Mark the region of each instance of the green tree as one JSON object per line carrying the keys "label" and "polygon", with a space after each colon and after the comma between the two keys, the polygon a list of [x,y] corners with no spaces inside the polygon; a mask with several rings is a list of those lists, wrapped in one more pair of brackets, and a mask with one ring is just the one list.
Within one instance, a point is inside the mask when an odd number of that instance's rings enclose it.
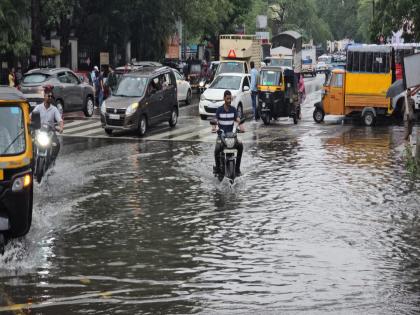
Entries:
{"label": "green tree", "polygon": [[31,41],[28,15],[29,13],[29,6],[28,1],[22,0],[0,0],[0,54],[11,54],[15,57],[21,57],[26,55],[29,53]]}

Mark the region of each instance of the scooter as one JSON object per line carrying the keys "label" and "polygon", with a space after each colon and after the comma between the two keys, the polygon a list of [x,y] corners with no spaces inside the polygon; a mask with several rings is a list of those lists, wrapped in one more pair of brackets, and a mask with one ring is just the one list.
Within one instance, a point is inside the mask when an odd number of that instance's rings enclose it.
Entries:
{"label": "scooter", "polygon": [[42,125],[40,129],[35,132],[35,161],[34,172],[35,178],[38,183],[41,183],[43,177],[51,165],[55,161],[55,157],[53,153],[54,148],[59,144],[53,142],[54,136],[55,138],[56,126]]}
{"label": "scooter", "polygon": [[[230,183],[233,184],[236,177],[237,177],[236,170],[236,162],[238,151],[236,147],[238,143],[237,134],[242,132],[237,127],[236,131],[232,132],[225,133],[221,128],[217,130],[218,137],[222,144],[222,149],[220,153],[220,168],[215,175],[221,182],[225,177],[229,179]],[[218,126],[218,122],[214,120],[210,121],[211,126]],[[246,120],[242,119],[239,125],[243,124]]]}

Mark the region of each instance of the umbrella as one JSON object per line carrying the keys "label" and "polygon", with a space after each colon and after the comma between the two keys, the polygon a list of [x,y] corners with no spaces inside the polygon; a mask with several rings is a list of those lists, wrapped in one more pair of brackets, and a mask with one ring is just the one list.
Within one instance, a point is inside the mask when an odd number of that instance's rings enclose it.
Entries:
{"label": "umbrella", "polygon": [[391,98],[396,96],[400,94],[405,91],[404,83],[402,79],[395,81],[389,88],[386,95],[387,98]]}

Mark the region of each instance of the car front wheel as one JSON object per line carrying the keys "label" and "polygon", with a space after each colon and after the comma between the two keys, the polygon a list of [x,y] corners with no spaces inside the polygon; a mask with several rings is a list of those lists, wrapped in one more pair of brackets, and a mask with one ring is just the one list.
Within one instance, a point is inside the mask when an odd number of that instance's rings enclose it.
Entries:
{"label": "car front wheel", "polygon": [[86,99],[86,101],[85,105],[84,110],[83,110],[86,117],[92,117],[94,112],[94,102],[92,97],[90,96],[89,95]]}

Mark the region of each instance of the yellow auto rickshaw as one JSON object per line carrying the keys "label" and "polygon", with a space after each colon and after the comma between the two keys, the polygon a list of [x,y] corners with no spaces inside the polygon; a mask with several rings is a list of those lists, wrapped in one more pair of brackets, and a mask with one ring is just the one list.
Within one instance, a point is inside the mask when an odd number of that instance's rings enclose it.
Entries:
{"label": "yellow auto rickshaw", "polygon": [[281,117],[289,117],[293,118],[294,124],[297,124],[300,116],[300,112],[299,97],[297,83],[297,77],[293,70],[286,68],[269,66],[261,68],[258,89],[258,112],[265,125],[269,125],[272,119],[276,120]]}
{"label": "yellow auto rickshaw", "polygon": [[39,114],[34,116],[31,124],[29,112],[30,106],[23,96],[17,89],[9,87],[0,87],[0,252],[3,253],[7,239],[19,237],[26,235],[30,229],[32,218],[33,188],[33,175],[32,171],[33,157],[33,152],[31,134],[31,128],[36,129],[40,127],[40,119]]}

